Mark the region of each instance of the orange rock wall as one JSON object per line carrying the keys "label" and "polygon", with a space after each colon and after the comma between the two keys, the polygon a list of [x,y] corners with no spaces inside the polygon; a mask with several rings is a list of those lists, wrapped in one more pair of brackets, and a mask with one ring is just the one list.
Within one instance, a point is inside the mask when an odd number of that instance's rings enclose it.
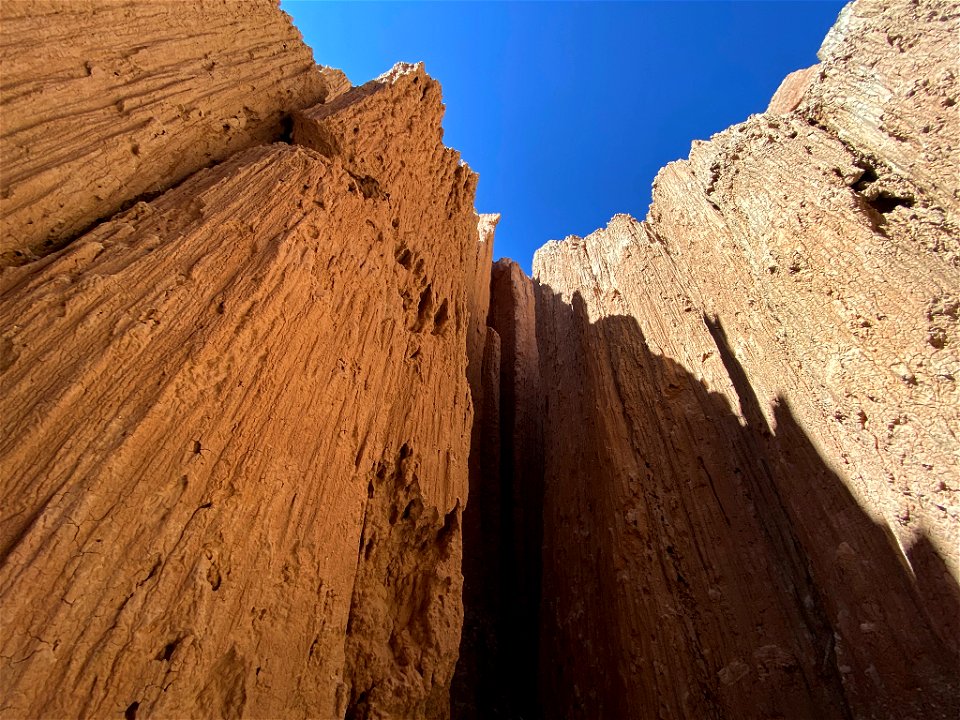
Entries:
{"label": "orange rock wall", "polygon": [[[3,270],[0,309],[3,355],[0,406],[0,584],[3,717],[446,717],[462,622],[460,550],[473,413],[466,369],[486,313],[486,282],[494,221],[473,211],[476,175],[442,144],[440,87],[418,66],[397,66],[390,74],[297,116],[296,143],[249,147],[148,202],[140,202],[42,260]],[[239,5],[215,27],[236,28],[256,6]],[[323,89],[320,71],[304,68],[309,83]],[[69,217],[81,227],[87,208],[80,202]],[[273,58],[279,44],[267,35],[262,52]],[[190,142],[192,129],[182,127],[175,142]],[[103,21],[112,28],[116,6],[108,6]],[[270,21],[293,32],[275,10]],[[178,70],[166,81],[180,89]]]}
{"label": "orange rock wall", "polygon": [[3,169],[0,178],[0,264],[18,264],[57,249],[96,222],[108,218],[133,200],[164,190],[198,170],[251,145],[278,140],[290,111],[309,106],[350,86],[339,71],[318,72],[310,52],[288,19],[272,0],[200,0],[188,3],[130,0],[107,2],[91,0],[7,0],[0,7],[0,65],[3,71],[0,136]]}
{"label": "orange rock wall", "polygon": [[534,280],[508,259],[491,265],[496,217],[473,210],[476,176],[442,140],[441,88],[419,66],[403,64],[356,89],[339,72],[319,67],[273,3],[9,2],[2,4],[2,205],[0,291],[0,718],[120,717],[555,718],[951,718],[960,710],[958,302],[960,259],[956,45],[960,14],[950,2],[856,0],[824,41],[818,65],[788,77],[766,112],[711,138],[659,173],[646,221],[619,214],[594,234],[546,244],[534,257]]}

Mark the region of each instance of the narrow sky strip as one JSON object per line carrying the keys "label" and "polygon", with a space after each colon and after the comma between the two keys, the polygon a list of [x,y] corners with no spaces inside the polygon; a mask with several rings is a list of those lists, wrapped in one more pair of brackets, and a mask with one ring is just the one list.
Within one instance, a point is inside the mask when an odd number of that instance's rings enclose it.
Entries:
{"label": "narrow sky strip", "polygon": [[821,41],[843,6],[842,2],[426,2],[306,2],[283,0],[282,8],[292,16],[319,63],[343,69],[354,84],[362,84],[400,61],[424,61],[427,71],[442,83],[446,106],[445,139],[480,175],[477,210],[502,213],[494,255],[514,257],[529,273],[533,251],[548,240],[590,233],[619,211],[645,217],[653,178],[664,164],[688,156],[690,145],[763,110],[785,74],[814,64]]}

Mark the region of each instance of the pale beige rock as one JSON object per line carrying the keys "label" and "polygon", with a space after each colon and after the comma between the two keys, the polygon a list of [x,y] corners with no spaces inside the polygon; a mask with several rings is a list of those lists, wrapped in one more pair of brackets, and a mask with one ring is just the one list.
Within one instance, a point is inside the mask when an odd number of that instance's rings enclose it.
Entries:
{"label": "pale beige rock", "polygon": [[[547,717],[710,717],[714,713],[796,717],[950,717],[956,677],[948,637],[954,596],[934,590],[945,564],[910,573],[871,500],[856,494],[852,474],[819,432],[829,419],[804,414],[810,390],[759,331],[779,318],[753,299],[731,268],[745,266],[742,247],[731,243],[728,257],[705,255],[706,239],[689,232],[676,242],[623,215],[590,237],[546,246],[537,255],[539,348],[546,396],[543,591],[541,638],[542,699]],[[883,474],[865,466],[856,480],[885,487]],[[917,538],[910,557],[931,559],[929,538]],[[752,318],[751,335],[744,336],[741,323]],[[924,601],[935,603],[936,615],[924,613]]]}
{"label": "pale beige rock", "polygon": [[288,113],[344,91],[345,78],[339,71],[320,72],[300,36],[274,0],[199,0],[190,2],[67,0],[5,0],[0,7],[0,63],[3,79],[0,155],[4,167],[0,184],[0,264],[18,264],[58,248],[96,221],[107,219],[135,198],[167,189],[190,174],[247,147],[280,138]]}
{"label": "pale beige rock", "polygon": [[782,82],[770,102],[766,111],[770,114],[783,114],[790,113],[798,107],[806,91],[820,71],[819,64],[811,67],[790,73]]}
{"label": "pale beige rock", "polygon": [[[960,273],[946,247],[958,241],[938,209],[919,200],[911,206],[890,207],[869,197],[870,186],[884,181],[884,177],[865,185],[859,158],[830,136],[796,120],[770,120],[759,117],[693,150],[690,161],[669,166],[658,179],[653,230],[670,241],[674,255],[695,266],[702,298],[696,303],[710,313],[721,314],[721,304],[731,304],[724,321],[730,334],[745,338],[741,358],[755,385],[769,398],[793,388],[795,409],[826,446],[836,446],[830,459],[850,473],[851,488],[891,526],[905,549],[925,535],[957,578],[958,508],[955,494],[960,473],[955,440],[960,423],[960,403],[953,378],[960,369],[953,305]],[[730,298],[711,291],[715,287],[730,288]],[[897,519],[905,512],[914,518],[908,524]]]}
{"label": "pale beige rock", "polygon": [[[872,191],[892,200],[911,197],[897,187],[899,179],[909,182],[913,191],[924,193],[925,201],[945,213],[950,224],[949,235],[956,239],[960,201],[960,147],[958,41],[960,34],[960,4],[947,0],[861,0],[847,5],[819,51],[822,78],[811,85],[800,107],[800,113],[826,128],[858,152],[883,163],[887,172],[877,171],[888,187]],[[960,264],[956,241],[949,248],[954,264]]]}
{"label": "pale beige rock", "polygon": [[[102,225],[58,254],[2,274],[3,392],[0,402],[0,490],[3,717],[149,716],[154,717],[446,717],[461,625],[460,518],[465,501],[472,409],[467,377],[467,338],[471,304],[486,306],[472,272],[482,254],[473,199],[476,177],[440,144],[440,88],[419,69],[385,78],[381,91],[340,107],[350,120],[381,128],[385,112],[419,128],[412,146],[401,132],[376,145],[376,176],[356,173],[374,165],[358,146],[343,154],[282,145],[251,149]],[[488,218],[483,243],[493,242]]]}

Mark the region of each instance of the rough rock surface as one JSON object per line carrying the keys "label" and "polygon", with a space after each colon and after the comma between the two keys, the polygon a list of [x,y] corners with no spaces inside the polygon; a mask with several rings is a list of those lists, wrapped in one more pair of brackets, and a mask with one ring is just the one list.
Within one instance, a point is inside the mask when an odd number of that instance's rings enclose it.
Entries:
{"label": "rough rock surface", "polygon": [[0,67],[2,74],[0,153],[3,159],[0,225],[0,264],[20,263],[58,248],[96,221],[107,219],[131,200],[167,189],[186,176],[251,145],[277,140],[284,131],[283,120],[292,110],[312,105],[350,86],[339,71],[319,71],[299,34],[272,0],[199,0],[187,3],[132,0],[109,2],[85,0],[5,0],[0,6]]}
{"label": "rough rock surface", "polygon": [[811,67],[790,73],[782,82],[769,104],[766,113],[771,114],[787,114],[793,111],[798,107],[811,83],[815,80],[820,71],[820,66],[816,65]]}
{"label": "rough rock surface", "polygon": [[827,129],[856,152],[881,162],[887,171],[883,184],[869,192],[887,202],[910,201],[910,190],[923,192],[925,201],[947,216],[945,233],[953,244],[946,248],[955,263],[960,262],[957,244],[960,201],[960,130],[957,105],[960,100],[957,39],[960,34],[960,7],[949,0],[892,0],[888,2],[858,2],[847,5],[820,50],[822,80],[812,84],[799,109],[805,117]]}
{"label": "rough rock surface", "polygon": [[[803,399],[810,389],[782,372],[773,348],[762,344],[750,364],[745,337],[731,329],[734,313],[758,315],[746,302],[705,315],[692,276],[708,263],[697,253],[687,265],[676,246],[623,215],[583,241],[572,239],[538,253],[538,335],[547,405],[541,675],[547,717],[726,717],[756,712],[760,717],[949,717],[953,656],[938,633],[943,627],[924,615],[920,593],[885,525],[862,509],[870,502],[853,494],[853,478],[836,456],[842,450],[805,430]],[[862,470],[860,482],[885,484],[885,477]],[[773,383],[773,393],[764,392],[756,378]],[[950,601],[952,597],[927,594],[927,600]]]}
{"label": "rough rock surface", "polygon": [[[477,177],[442,141],[440,88],[419,66],[404,64],[355,89],[340,72],[319,68],[274,3],[11,2],[1,5],[3,225],[0,298],[0,718],[191,717],[448,718],[563,718],[836,718],[954,720],[960,710],[960,396],[960,168],[955,55],[960,13],[950,2],[859,0],[846,8],[820,51],[821,64],[788,76],[765,113],[719,134],[661,172],[645,222],[619,214],[601,231],[541,247],[530,280],[509,260],[491,264],[495,217],[472,209]],[[42,52],[22,52],[31,33]]]}
{"label": "rough rock surface", "polygon": [[545,717],[761,717],[954,718],[958,711],[958,564],[960,421],[958,327],[957,135],[960,122],[954,110],[957,7],[951,3],[858,1],[847,8],[821,50],[822,65],[786,83],[772,109],[718,135],[660,173],[646,222],[620,215],[589,237],[549,243],[535,254],[537,337],[545,413],[540,688]]}
{"label": "rough rock surface", "polygon": [[[482,249],[473,204],[476,177],[442,142],[440,88],[420,67],[403,66],[379,80],[342,95],[335,108],[314,108],[297,119],[303,146],[273,145],[250,149],[94,229],[61,252],[1,275],[2,379],[0,451],[0,602],[3,606],[2,717],[431,717],[446,717],[461,625],[460,520],[466,497],[472,406],[466,375],[472,308],[486,309],[473,273],[490,251],[492,220],[485,218]],[[329,145],[312,145],[309,135],[321,123]]]}

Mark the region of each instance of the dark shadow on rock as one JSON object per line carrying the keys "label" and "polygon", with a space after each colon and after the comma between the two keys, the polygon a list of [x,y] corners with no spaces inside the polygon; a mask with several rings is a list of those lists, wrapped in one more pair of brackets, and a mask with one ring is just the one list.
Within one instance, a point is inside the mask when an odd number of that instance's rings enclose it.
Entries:
{"label": "dark shadow on rock", "polygon": [[[537,714],[550,718],[957,718],[958,665],[941,624],[956,602],[957,588],[930,543],[918,543],[905,559],[886,524],[876,523],[819,453],[783,398],[774,399],[774,428],[767,427],[762,407],[718,320],[704,319],[738,395],[741,413],[681,365],[651,351],[634,317],[605,317],[591,323],[579,294],[568,305],[546,285],[538,288],[537,321],[545,411],[542,599],[540,615],[540,704]],[[923,608],[942,605],[940,617]]]}
{"label": "dark shadow on rock", "polygon": [[461,650],[450,698],[454,717],[464,720],[476,718],[521,718],[533,720],[539,716],[537,691],[539,651],[539,622],[542,533],[542,473],[541,416],[532,287],[516,266],[497,262],[493,265],[488,335],[499,347],[499,353],[484,353],[483,389],[474,400],[475,417],[470,456],[470,494],[464,517],[464,549],[463,556],[465,617]]}
{"label": "dark shadow on rock", "polygon": [[907,555],[916,578],[918,590],[933,627],[940,630],[940,634],[948,648],[956,655],[960,656],[960,590],[943,559],[925,534],[921,534],[907,549]]}
{"label": "dark shadow on rock", "polygon": [[481,390],[473,399],[474,415],[469,462],[469,497],[463,516],[464,623],[461,638],[460,652],[451,691],[452,717],[461,720],[508,717],[507,711],[511,706],[507,685],[500,673],[502,600],[505,574],[501,565],[502,545],[504,534],[501,521],[503,505],[500,477],[500,382],[501,376],[499,336],[488,327],[483,359]]}

